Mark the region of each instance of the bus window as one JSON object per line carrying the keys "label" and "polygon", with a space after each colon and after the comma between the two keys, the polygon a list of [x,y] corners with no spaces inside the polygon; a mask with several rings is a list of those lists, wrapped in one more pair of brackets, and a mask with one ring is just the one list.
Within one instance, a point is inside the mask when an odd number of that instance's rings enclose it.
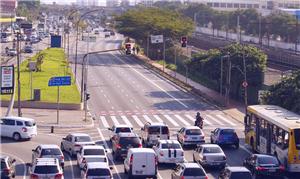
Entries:
{"label": "bus window", "polygon": [[295,139],[296,149],[299,150],[300,150],[300,129],[294,129],[294,133]]}
{"label": "bus window", "polygon": [[261,131],[260,136],[261,136],[265,138],[267,138],[267,122],[266,121],[262,119],[261,122],[260,129],[260,133]]}
{"label": "bus window", "polygon": [[281,148],[281,149],[285,149],[288,148],[289,139],[288,132],[285,131],[281,129],[279,129],[278,135],[277,146]]}

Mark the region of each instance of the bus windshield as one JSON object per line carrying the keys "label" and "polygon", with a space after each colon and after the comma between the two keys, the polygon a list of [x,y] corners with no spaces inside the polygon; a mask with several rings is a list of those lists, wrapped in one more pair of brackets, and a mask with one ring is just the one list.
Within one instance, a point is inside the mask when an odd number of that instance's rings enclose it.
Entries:
{"label": "bus windshield", "polygon": [[294,131],[295,141],[296,149],[299,150],[300,150],[300,129],[295,129]]}

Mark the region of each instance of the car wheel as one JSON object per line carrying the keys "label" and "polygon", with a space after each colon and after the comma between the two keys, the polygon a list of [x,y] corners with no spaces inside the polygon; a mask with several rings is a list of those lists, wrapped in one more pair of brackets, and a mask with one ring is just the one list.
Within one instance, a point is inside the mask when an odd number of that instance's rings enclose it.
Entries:
{"label": "car wheel", "polygon": [[19,141],[21,138],[20,134],[16,132],[16,133],[13,134],[13,138],[15,141]]}

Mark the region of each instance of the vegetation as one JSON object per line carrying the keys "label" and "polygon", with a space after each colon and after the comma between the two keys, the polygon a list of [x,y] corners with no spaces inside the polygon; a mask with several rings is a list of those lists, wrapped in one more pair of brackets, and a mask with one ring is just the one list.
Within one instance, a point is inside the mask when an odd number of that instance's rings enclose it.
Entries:
{"label": "vegetation", "polygon": [[35,0],[33,1],[18,1],[17,14],[17,16],[21,16],[28,17],[26,18],[30,21],[33,21],[37,19],[39,15],[40,4],[40,0]]}
{"label": "vegetation", "polygon": [[269,90],[269,91],[264,94],[263,99],[264,103],[269,104],[278,105],[282,107],[300,114],[300,70],[294,72],[291,76],[287,77],[286,77],[279,83],[272,86]]}

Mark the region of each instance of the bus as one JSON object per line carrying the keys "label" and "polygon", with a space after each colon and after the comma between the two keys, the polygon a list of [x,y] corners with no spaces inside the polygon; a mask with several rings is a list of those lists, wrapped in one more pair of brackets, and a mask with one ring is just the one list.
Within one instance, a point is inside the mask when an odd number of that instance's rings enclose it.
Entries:
{"label": "bus", "polygon": [[281,107],[273,105],[252,105],[247,107],[247,113],[244,120],[245,126],[245,143],[251,147],[253,151],[263,154],[268,154],[276,156],[279,160],[285,167],[286,171],[291,172],[300,172],[300,115],[287,110]]}

